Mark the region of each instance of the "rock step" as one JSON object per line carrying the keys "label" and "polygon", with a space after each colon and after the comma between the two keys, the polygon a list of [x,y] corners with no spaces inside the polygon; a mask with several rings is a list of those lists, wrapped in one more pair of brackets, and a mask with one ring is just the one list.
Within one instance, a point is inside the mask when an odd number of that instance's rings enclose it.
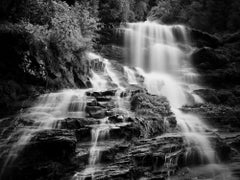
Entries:
{"label": "rock step", "polygon": [[96,92],[98,91],[91,92],[87,92],[86,95],[89,96],[97,97],[104,96],[115,96],[117,91],[116,89],[114,90],[100,91]]}
{"label": "rock step", "polygon": [[[120,141],[112,140],[103,140],[105,141],[100,141],[95,148],[96,150],[100,151],[100,157],[101,155],[100,161],[99,163],[103,164],[107,163],[111,163],[114,158],[115,154],[121,152],[125,150],[128,146],[123,146],[119,145],[123,143],[123,141],[119,140]],[[89,142],[91,141],[83,143],[78,143],[76,148],[77,158],[76,158],[78,161],[85,162],[85,165],[87,165],[89,160],[90,151],[93,146],[93,142]]]}

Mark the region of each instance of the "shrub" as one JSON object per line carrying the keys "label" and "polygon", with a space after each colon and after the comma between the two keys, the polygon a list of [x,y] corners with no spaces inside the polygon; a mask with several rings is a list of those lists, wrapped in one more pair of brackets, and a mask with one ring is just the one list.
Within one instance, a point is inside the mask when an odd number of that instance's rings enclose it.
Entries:
{"label": "shrub", "polygon": [[53,1],[53,6],[54,14],[51,18],[51,21],[47,24],[42,25],[34,24],[29,21],[24,23],[27,30],[31,33],[39,40],[44,42],[48,44],[52,43],[57,45],[59,51],[63,53],[70,51],[79,51],[84,50],[92,47],[92,41],[95,36],[97,28],[98,23],[97,22],[97,18],[93,17],[86,6],[81,4],[77,3],[73,6],[69,6],[66,2],[57,1]]}

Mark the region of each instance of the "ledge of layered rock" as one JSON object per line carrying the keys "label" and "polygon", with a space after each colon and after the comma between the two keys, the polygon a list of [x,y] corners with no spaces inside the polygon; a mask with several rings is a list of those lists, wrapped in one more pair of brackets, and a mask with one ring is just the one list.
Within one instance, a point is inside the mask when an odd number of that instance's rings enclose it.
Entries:
{"label": "ledge of layered rock", "polygon": [[216,104],[220,104],[234,106],[239,104],[240,102],[240,96],[238,93],[237,87],[236,89],[226,90],[228,89],[222,89],[218,90],[214,89],[199,89],[194,91],[194,93],[198,95],[206,102]]}
{"label": "ledge of layered rock", "polygon": [[190,28],[188,28],[189,35],[192,39],[192,43],[193,42],[195,46],[199,47],[203,47],[208,46],[206,47],[211,47],[215,48],[221,45],[222,45],[222,43],[220,39],[213,35],[206,32],[201,31],[196,29]]}
{"label": "ledge of layered rock", "polygon": [[240,53],[239,48],[240,43],[238,42],[233,42],[235,43],[225,44],[217,48],[213,48],[205,47],[198,49],[193,52],[191,56],[191,61],[200,75],[201,75],[202,83],[206,84],[208,86],[220,88],[226,88],[233,87],[239,84],[240,72],[240,57],[239,59]]}
{"label": "ledge of layered rock", "polygon": [[227,53],[218,49],[218,50],[211,49],[213,48],[203,47],[205,48],[196,49],[198,50],[194,51],[191,57],[192,64],[197,68],[206,70],[209,69],[215,69],[223,67],[230,61],[230,55],[226,54]]}
{"label": "ledge of layered rock", "polygon": [[223,38],[223,43],[231,43],[240,42],[240,32],[235,32],[237,33],[229,34],[225,35]]}
{"label": "ledge of layered rock", "polygon": [[[96,166],[95,177],[97,179],[115,179],[117,180],[146,178],[150,179],[162,177],[163,180],[168,176],[168,172],[175,172],[177,169],[178,163],[180,163],[183,157],[185,151],[184,142],[182,136],[175,134],[169,134],[164,136],[158,136],[154,138],[142,139],[137,140],[130,142],[122,141],[118,141],[111,143],[111,147],[108,148],[102,152],[101,166]],[[172,164],[164,164],[167,156]]]}
{"label": "ledge of layered rock", "polygon": [[25,147],[22,156],[27,156],[31,157],[32,160],[36,159],[41,160],[48,159],[54,159],[60,161],[65,161],[70,159],[73,154],[74,156],[77,141],[74,132],[67,130],[62,130],[54,129],[52,130],[43,130],[36,133],[34,135],[29,143]]}
{"label": "ledge of layered rock", "polygon": [[96,97],[101,96],[115,96],[115,95],[117,91],[118,90],[113,89],[115,90],[100,91],[87,92],[86,95],[88,96],[92,96]]}
{"label": "ledge of layered rock", "polygon": [[182,108],[182,112],[183,111],[187,113],[193,113],[201,116],[203,119],[204,120],[214,127],[218,128],[220,130],[218,131],[229,132],[234,132],[239,131],[240,127],[240,118],[239,120],[240,114],[240,110],[238,106],[234,107],[221,105],[209,104],[201,104],[203,105],[191,106],[186,106]]}
{"label": "ledge of layered rock", "polygon": [[125,52],[124,54],[125,49],[123,47],[115,45],[104,45],[100,51],[100,54],[104,57],[111,60],[118,60],[116,61],[121,62],[123,63],[125,58],[124,56]]}
{"label": "ledge of layered rock", "polygon": [[6,169],[2,175],[1,178],[5,180],[11,180],[16,179],[29,180],[42,178],[47,179],[59,179],[64,176],[66,176],[66,173],[74,166],[71,161],[75,154],[76,143],[77,141],[74,132],[67,130],[54,129],[56,130],[44,130],[34,133],[29,143],[25,145],[23,149],[19,153],[12,163],[7,164]]}

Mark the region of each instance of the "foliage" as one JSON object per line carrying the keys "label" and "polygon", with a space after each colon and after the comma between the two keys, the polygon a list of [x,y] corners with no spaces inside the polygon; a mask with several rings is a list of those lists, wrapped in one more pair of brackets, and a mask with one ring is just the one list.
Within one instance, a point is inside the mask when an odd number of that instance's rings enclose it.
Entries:
{"label": "foliage", "polygon": [[27,30],[33,34],[37,39],[42,41],[46,43],[52,43],[57,45],[59,51],[65,52],[68,51],[74,51],[83,50],[87,48],[90,48],[92,44],[92,40],[95,36],[95,32],[97,29],[97,19],[92,16],[89,11],[87,6],[77,3],[73,6],[69,6],[66,2],[56,1],[52,2],[54,14],[51,18],[49,23],[43,25],[33,24],[30,22],[24,22]]}
{"label": "foliage", "polygon": [[[52,0],[21,0],[17,1],[10,2],[12,1],[10,1],[7,6],[2,10],[5,10],[5,16],[7,16],[8,20],[15,22],[23,21],[28,21],[32,23],[33,24],[44,24],[49,23],[53,14],[53,7]],[[3,0],[3,4],[4,2],[4,0]]]}
{"label": "foliage", "polygon": [[149,13],[150,19],[159,20],[165,23],[184,23],[193,27],[196,28],[211,32],[218,32],[232,30],[230,31],[235,31],[239,29],[240,15],[239,11],[240,3],[238,0],[192,0],[194,1],[186,0],[159,0],[157,6],[154,6]]}

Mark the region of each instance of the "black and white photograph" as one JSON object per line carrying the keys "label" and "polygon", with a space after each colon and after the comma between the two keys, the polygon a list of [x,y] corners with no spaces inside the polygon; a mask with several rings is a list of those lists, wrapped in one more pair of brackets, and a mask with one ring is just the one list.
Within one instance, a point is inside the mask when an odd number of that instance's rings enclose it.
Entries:
{"label": "black and white photograph", "polygon": [[240,0],[0,0],[0,180],[240,180]]}

